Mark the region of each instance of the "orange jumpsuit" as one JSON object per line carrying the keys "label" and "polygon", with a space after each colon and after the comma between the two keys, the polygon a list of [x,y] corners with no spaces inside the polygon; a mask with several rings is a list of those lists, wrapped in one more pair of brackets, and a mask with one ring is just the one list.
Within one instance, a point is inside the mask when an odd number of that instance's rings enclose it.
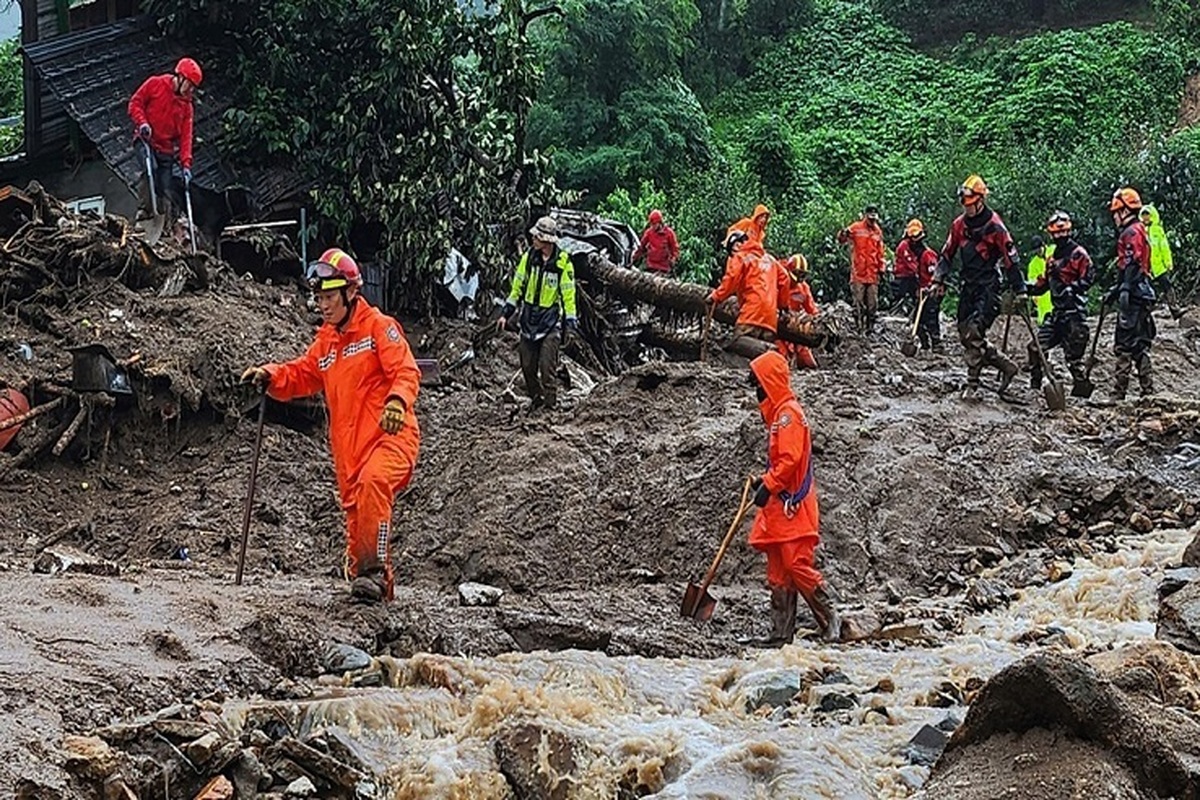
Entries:
{"label": "orange jumpsuit", "polygon": [[740,220],[732,225],[727,232],[737,230],[746,233],[750,244],[764,247],[766,229],[770,212],[766,205],[760,204],[755,207],[751,216]]}
{"label": "orange jumpsuit", "polygon": [[[324,392],[329,412],[329,435],[341,503],[347,514],[347,555],[351,577],[381,569],[384,574],[387,599],[393,598],[393,582],[389,531],[395,495],[409,484],[418,457],[420,433],[414,410],[421,375],[400,324],[359,297],[355,301],[348,320],[340,327],[324,323],[304,355],[289,362],[264,366],[270,376],[269,395],[280,402]],[[405,424],[397,434],[386,435],[379,425],[385,403],[393,396],[402,400],[406,410]]]}
{"label": "orange jumpsuit", "polygon": [[744,244],[728,258],[723,279],[713,294],[714,302],[719,304],[735,294],[738,298],[739,312],[736,325],[740,327],[752,326],[770,332],[772,340],[777,331],[778,321],[780,274],[781,270],[770,255],[765,253],[761,247],[748,242]]}
{"label": "orange jumpsuit", "polygon": [[[781,271],[786,282],[786,288],[780,287],[784,290],[782,308],[788,312],[808,314],[812,318],[820,314],[810,287],[806,281],[797,282],[791,279],[786,269]],[[818,365],[814,355],[809,347],[797,344],[780,342],[778,346],[781,352],[792,359],[794,364],[803,368],[816,369]]]}
{"label": "orange jumpsuit", "polygon": [[750,366],[767,395],[759,407],[769,432],[769,465],[762,481],[770,493],[769,501],[756,515],[749,539],[750,544],[767,555],[767,577],[770,586],[795,589],[807,597],[824,584],[823,578],[814,565],[815,550],[819,543],[819,516],[817,495],[812,473],[811,435],[804,411],[790,387],[787,362],[779,352],[772,350],[754,359]]}

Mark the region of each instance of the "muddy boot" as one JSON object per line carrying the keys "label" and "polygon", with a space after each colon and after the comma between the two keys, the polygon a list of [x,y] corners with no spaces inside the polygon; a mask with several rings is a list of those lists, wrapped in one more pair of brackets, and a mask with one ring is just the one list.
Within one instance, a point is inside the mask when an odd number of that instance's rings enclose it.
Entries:
{"label": "muddy boot", "polygon": [[795,633],[798,598],[797,590],[780,587],[771,587],[771,632],[768,642],[772,644],[788,644],[792,642]]}
{"label": "muddy boot", "polygon": [[820,629],[821,638],[827,642],[837,642],[842,640],[842,622],[826,585],[823,584],[810,594],[805,594],[805,599]]}
{"label": "muddy boot", "polygon": [[1116,358],[1116,363],[1114,369],[1114,384],[1113,389],[1110,395],[1110,399],[1114,401],[1122,401],[1126,398],[1132,365],[1132,357],[1126,354],[1118,354]]}
{"label": "muddy boot", "polygon": [[1150,357],[1148,353],[1143,355],[1136,361],[1140,390],[1140,397],[1147,397],[1153,394],[1154,390]]}
{"label": "muddy boot", "polygon": [[[1000,367],[998,393],[1003,396],[1020,370],[1016,363],[1006,359],[1004,364]],[[1039,385],[1040,383],[1040,375],[1039,377]]]}
{"label": "muddy boot", "polygon": [[382,602],[386,596],[387,592],[385,579],[383,573],[378,571],[372,571],[356,577],[352,580],[350,593],[352,600],[363,603],[373,604]]}
{"label": "muddy boot", "polygon": [[1034,391],[1040,390],[1043,379],[1043,373],[1040,362],[1035,359],[1031,363],[1029,368],[1030,380],[1030,389]]}

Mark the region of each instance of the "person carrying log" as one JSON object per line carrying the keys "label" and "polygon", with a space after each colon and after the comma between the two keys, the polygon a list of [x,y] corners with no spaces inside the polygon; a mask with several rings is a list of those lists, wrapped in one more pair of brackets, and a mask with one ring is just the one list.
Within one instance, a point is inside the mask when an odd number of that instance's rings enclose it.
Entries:
{"label": "person carrying log", "polygon": [[732,228],[726,234],[724,246],[728,255],[724,276],[717,288],[710,292],[706,300],[709,305],[716,305],[735,295],[738,299],[739,311],[730,348],[752,359],[768,348],[766,343],[775,342],[778,328],[780,291],[786,289],[789,280],[773,258],[765,252],[761,245],[740,229]]}

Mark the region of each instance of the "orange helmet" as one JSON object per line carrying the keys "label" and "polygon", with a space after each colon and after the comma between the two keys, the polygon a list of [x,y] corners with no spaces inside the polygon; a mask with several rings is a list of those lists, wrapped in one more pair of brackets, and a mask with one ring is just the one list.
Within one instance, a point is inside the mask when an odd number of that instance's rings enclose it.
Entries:
{"label": "orange helmet", "polygon": [[1135,213],[1141,209],[1143,205],[1140,196],[1137,191],[1130,187],[1123,187],[1114,192],[1109,207],[1110,212],[1115,212],[1122,209],[1126,209]]}
{"label": "orange helmet", "polygon": [[797,253],[787,260],[786,267],[789,274],[793,281],[800,282],[808,272],[809,266],[807,258],[803,254]]}
{"label": "orange helmet", "polygon": [[905,230],[905,237],[915,240],[923,239],[925,235],[924,225],[921,220],[914,218],[907,223]]}
{"label": "orange helmet", "polygon": [[980,202],[988,196],[989,192],[987,185],[980,176],[976,174],[972,174],[966,178],[962,184],[958,187],[957,195],[960,201],[965,205],[972,205],[977,202]]}
{"label": "orange helmet", "polygon": [[656,209],[649,211],[648,220],[651,225],[663,223],[663,216],[661,210]]}
{"label": "orange helmet", "polygon": [[1073,228],[1073,223],[1068,213],[1057,209],[1049,218],[1044,229],[1054,237],[1065,236],[1071,232]]}
{"label": "orange helmet", "polygon": [[197,87],[200,85],[203,79],[203,73],[198,63],[191,58],[186,57],[179,60],[175,68],[175,73],[184,78]]}
{"label": "orange helmet", "polygon": [[344,288],[349,285],[361,286],[363,282],[359,268],[353,258],[339,248],[332,248],[325,251],[318,260],[310,264],[307,271],[307,278],[310,288],[316,291]]}

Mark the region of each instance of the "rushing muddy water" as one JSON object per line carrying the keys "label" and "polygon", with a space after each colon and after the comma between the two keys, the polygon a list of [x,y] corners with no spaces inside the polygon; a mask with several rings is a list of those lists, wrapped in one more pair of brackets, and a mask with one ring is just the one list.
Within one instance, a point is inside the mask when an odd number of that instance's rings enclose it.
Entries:
{"label": "rushing muddy water", "polygon": [[[360,757],[384,774],[395,798],[504,797],[506,780],[498,773],[490,742],[497,732],[517,721],[530,721],[567,734],[578,743],[570,797],[613,798],[623,783],[630,795],[666,798],[890,798],[910,796],[928,775],[928,767],[908,764],[903,746],[922,726],[965,715],[965,707],[931,707],[946,682],[967,688],[1037,647],[1094,648],[1153,638],[1157,586],[1164,566],[1177,561],[1189,539],[1186,531],[1172,530],[1124,540],[1118,552],[1077,559],[1068,578],[1023,590],[1007,609],[962,617],[961,632],[929,645],[895,642],[824,647],[806,642],[775,651],[748,651],[744,658],[707,661],[609,657],[591,652],[538,653],[477,660],[424,656],[383,664],[391,689],[334,689],[323,699],[272,708],[306,731],[339,725],[361,746]],[[798,696],[784,707],[747,710],[747,700],[760,685],[801,686]],[[821,698],[831,692],[856,698],[853,708],[820,711]],[[232,709],[232,722],[241,725],[255,711]]]}

